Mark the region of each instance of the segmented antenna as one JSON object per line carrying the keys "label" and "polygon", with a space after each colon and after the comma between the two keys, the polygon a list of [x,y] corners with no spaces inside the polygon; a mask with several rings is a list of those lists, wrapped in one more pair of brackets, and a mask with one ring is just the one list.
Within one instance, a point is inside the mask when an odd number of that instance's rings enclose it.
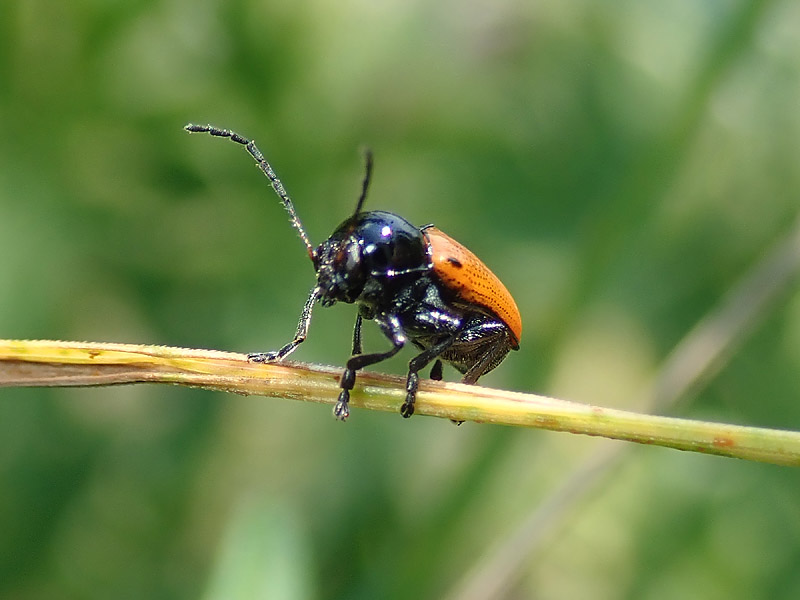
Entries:
{"label": "segmented antenna", "polygon": [[[183,128],[190,133],[208,133],[213,136],[218,137],[228,138],[232,141],[244,146],[248,152],[255,160],[261,170],[270,181],[273,188],[282,201],[285,208],[289,214],[293,226],[297,231],[308,252],[310,259],[314,260],[314,250],[297,214],[291,200],[281,182],[254,142],[230,130],[217,128],[211,125],[199,125],[190,123]],[[363,202],[371,168],[371,156],[368,160],[367,174],[362,193],[362,197],[359,201],[359,208]]]}
{"label": "segmented antenna", "polygon": [[362,190],[355,209],[354,216],[361,212],[364,202],[365,202],[371,178],[373,165],[373,155],[371,150],[368,148],[364,150],[365,160],[365,175],[362,184]]}

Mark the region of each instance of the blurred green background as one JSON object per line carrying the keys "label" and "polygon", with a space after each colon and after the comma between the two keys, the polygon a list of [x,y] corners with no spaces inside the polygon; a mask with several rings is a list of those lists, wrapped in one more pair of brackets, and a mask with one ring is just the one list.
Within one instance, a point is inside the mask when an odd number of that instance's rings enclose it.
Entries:
{"label": "blurred green background", "polygon": [[[314,273],[274,194],[241,147],[181,130],[185,122],[215,123],[256,139],[293,197],[312,240],[320,243],[354,206],[363,170],[358,149],[369,143],[377,160],[368,208],[392,210],[419,224],[434,223],[477,253],[512,290],[524,318],[523,346],[482,383],[633,410],[644,407],[641,392],[682,337],[793,227],[800,195],[800,5],[792,1],[643,2],[473,1],[306,2],[150,0],[129,2],[5,0],[0,10],[0,337],[131,342],[251,351],[275,349],[290,339]],[[0,389],[0,598],[420,598],[457,597],[470,570],[495,552],[580,464],[613,442],[560,434],[355,411],[346,425],[333,421],[329,407],[145,385],[106,389]],[[574,504],[512,576],[496,573],[509,598],[797,598],[800,594],[800,475],[797,470],[646,447],[632,447],[623,462],[586,498]],[[711,380],[671,414],[744,424],[800,430],[800,292],[793,282]],[[309,340],[293,358],[342,366],[348,355],[354,308],[317,309]],[[410,352],[380,367],[402,374]],[[367,325],[367,347],[386,345]]]}

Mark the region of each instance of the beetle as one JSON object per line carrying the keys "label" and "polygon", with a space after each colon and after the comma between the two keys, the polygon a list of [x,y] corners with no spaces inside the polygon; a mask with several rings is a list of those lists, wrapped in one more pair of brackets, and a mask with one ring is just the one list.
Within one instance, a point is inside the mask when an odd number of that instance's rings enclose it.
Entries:
{"label": "beetle", "polygon": [[[277,351],[248,354],[249,361],[260,363],[280,361],[290,355],[307,337],[314,305],[331,306],[339,302],[358,305],[352,343],[352,352],[340,380],[341,391],[333,410],[335,417],[343,421],[349,417],[349,399],[359,370],[394,356],[409,342],[422,351],[409,361],[405,400],[399,411],[404,418],[412,417],[419,383],[419,372],[433,361],[430,379],[442,380],[442,361],[449,363],[463,375],[462,382],[471,384],[501,363],[510,350],[518,350],[522,329],[521,316],[513,298],[501,281],[468,249],[432,225],[417,227],[402,217],[386,211],[363,211],[373,169],[372,153],[367,150],[361,192],[354,211],[319,247],[312,246],[285,188],[254,142],[230,130],[189,123],[184,129],[191,133],[205,133],[230,140],[245,147],[282,201],[315,269],[316,281],[305,303],[293,339]],[[363,320],[373,320],[391,343],[389,351],[362,353],[361,332]]]}

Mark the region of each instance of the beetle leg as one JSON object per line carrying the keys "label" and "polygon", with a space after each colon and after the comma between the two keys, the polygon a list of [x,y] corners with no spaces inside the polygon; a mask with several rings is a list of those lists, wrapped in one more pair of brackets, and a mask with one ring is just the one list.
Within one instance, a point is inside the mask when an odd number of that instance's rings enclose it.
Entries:
{"label": "beetle leg", "polygon": [[283,359],[296,349],[298,345],[305,341],[310,324],[313,306],[320,296],[320,288],[314,287],[310,293],[303,308],[294,338],[280,349],[276,351],[248,354],[248,360],[252,362],[265,363],[279,361]]}
{"label": "beetle leg", "polygon": [[353,356],[348,360],[340,381],[341,391],[333,410],[334,416],[341,421],[346,420],[349,415],[349,407],[350,391],[354,387],[357,371],[363,368],[390,358],[399,352],[405,344],[406,338],[396,317],[391,317],[388,323],[378,323],[392,342],[393,347],[385,352],[366,354],[358,354]]}
{"label": "beetle leg", "polygon": [[352,350],[351,355],[357,355],[362,354],[361,331],[362,323],[363,319],[360,313],[357,316],[354,328]]}
{"label": "beetle leg", "polygon": [[441,360],[437,359],[434,364],[431,370],[430,375],[431,380],[441,381],[443,377],[443,364]]}
{"label": "beetle leg", "polygon": [[[453,344],[457,338],[457,334],[453,334],[424,351],[409,362],[409,370],[406,387],[407,394],[405,401],[401,407],[400,412],[404,418],[408,418],[412,416],[414,412],[414,406],[419,380],[418,372],[422,369],[432,360],[438,356]],[[441,361],[437,359],[439,380],[441,378]],[[436,370],[436,364],[432,370]]]}

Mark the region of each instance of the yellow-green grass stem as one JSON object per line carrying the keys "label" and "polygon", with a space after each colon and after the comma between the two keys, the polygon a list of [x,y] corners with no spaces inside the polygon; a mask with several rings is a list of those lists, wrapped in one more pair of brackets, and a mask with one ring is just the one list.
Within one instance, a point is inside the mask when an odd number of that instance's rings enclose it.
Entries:
{"label": "yellow-green grass stem", "polygon": [[[68,342],[41,340],[0,340],[0,387],[98,386],[137,383],[169,383],[229,392],[333,404],[338,397],[341,368],[289,362],[266,364],[249,363],[246,355],[219,351],[111,343]],[[597,436],[677,449],[784,465],[800,466],[800,432],[733,425],[636,413],[584,404],[537,395],[453,383],[423,381],[417,397],[416,414],[468,421],[535,428]],[[405,397],[404,378],[363,371],[351,396],[351,407],[397,412]]]}

